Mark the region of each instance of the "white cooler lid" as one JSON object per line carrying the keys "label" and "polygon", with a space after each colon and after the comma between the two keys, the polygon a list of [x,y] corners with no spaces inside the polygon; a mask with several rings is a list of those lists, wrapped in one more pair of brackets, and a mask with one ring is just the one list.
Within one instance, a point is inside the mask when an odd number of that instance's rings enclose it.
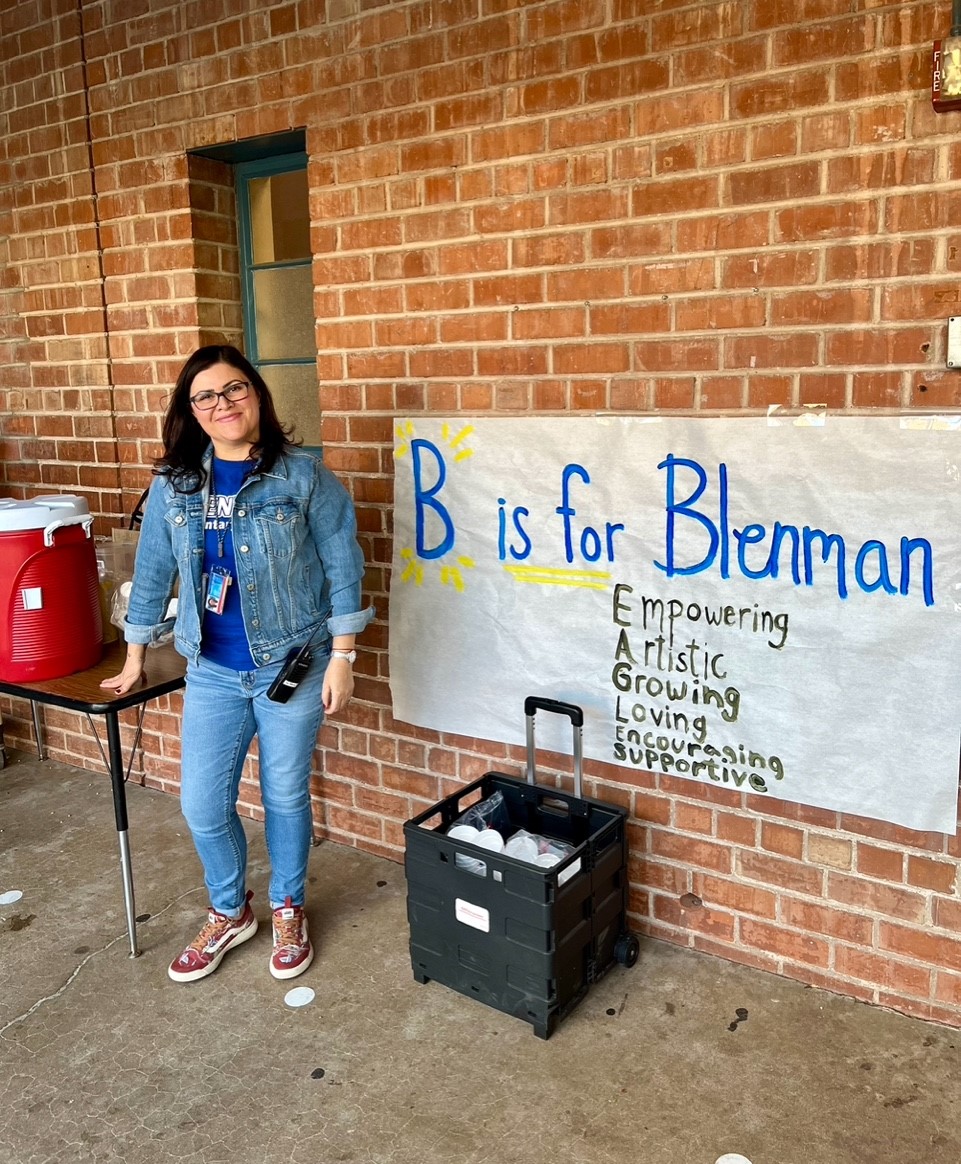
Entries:
{"label": "white cooler lid", "polygon": [[67,524],[79,522],[90,515],[87,500],[77,495],[64,494],[41,496],[28,500],[0,499],[0,533],[33,529],[42,529],[57,521]]}

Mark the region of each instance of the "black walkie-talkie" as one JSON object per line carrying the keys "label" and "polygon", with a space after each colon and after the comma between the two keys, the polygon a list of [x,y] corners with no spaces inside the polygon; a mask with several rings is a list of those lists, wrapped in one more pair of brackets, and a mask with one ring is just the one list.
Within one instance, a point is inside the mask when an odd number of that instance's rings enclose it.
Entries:
{"label": "black walkie-talkie", "polygon": [[267,693],[267,697],[274,702],[285,703],[290,699],[308,672],[312,661],[311,645],[313,636],[301,648],[293,648],[288,654],[284,664]]}

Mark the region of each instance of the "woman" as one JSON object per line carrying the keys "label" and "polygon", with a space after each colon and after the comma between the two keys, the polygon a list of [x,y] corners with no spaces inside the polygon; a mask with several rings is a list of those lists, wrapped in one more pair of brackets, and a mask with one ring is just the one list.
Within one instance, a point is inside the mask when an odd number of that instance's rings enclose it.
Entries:
{"label": "woman", "polygon": [[[174,982],[192,982],[213,973],[227,952],[254,936],[258,925],[246,886],[246,840],[236,809],[241,773],[254,734],[258,736],[260,784],[271,873],[269,891],[273,920],[272,976],[283,980],[302,974],[314,958],[304,911],[306,872],[312,834],[309,784],[312,755],[323,715],[342,712],[352,696],[355,635],[373,618],[373,609],[361,609],[362,560],[352,503],[345,489],[316,457],[297,448],[279,420],[267,386],[255,368],[234,347],[210,345],[193,352],[181,371],[163,423],[164,453],[157,461],[142,523],[125,626],[127,656],[122,672],[101,684],[120,694],[140,682],[146,646],[171,628],[165,614],[175,582],[180,582],[173,641],[188,661],[182,726],[181,807],[203,867],[210,903],[207,923],[168,968]],[[309,671],[285,703],[267,695],[290,652],[310,642],[313,656]]]}

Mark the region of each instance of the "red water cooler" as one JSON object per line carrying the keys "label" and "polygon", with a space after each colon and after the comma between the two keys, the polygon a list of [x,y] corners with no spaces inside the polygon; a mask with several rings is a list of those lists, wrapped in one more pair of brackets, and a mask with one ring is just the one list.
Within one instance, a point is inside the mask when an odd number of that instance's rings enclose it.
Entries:
{"label": "red water cooler", "polygon": [[38,497],[26,502],[0,498],[0,675],[4,680],[29,682],[61,677],[88,668],[100,661],[103,645],[97,562],[92,531],[93,520],[85,499],[72,495]]}

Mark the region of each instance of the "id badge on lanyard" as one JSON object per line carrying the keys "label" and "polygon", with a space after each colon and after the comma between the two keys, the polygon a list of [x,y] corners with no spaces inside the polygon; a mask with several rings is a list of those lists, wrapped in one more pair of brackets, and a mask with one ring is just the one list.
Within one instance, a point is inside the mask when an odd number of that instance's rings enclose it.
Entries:
{"label": "id badge on lanyard", "polygon": [[221,567],[212,567],[209,574],[208,589],[205,604],[205,610],[215,614],[222,614],[225,606],[228,588],[232,581],[231,572]]}

